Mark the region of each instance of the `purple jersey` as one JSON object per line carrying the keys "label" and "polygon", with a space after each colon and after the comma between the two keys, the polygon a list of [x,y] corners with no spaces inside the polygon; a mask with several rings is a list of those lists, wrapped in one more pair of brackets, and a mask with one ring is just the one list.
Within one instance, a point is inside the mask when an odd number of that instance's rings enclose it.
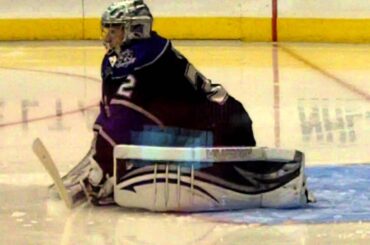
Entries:
{"label": "purple jersey", "polygon": [[194,67],[187,59],[174,49],[171,42],[153,32],[149,39],[136,40],[128,44],[122,45],[120,53],[110,50],[105,56],[102,63],[102,94],[101,111],[95,123],[94,129],[98,134],[95,158],[98,163],[104,162],[109,163],[108,173],[112,173],[113,153],[112,148],[117,144],[130,144],[180,146],[254,146],[255,142],[252,129],[252,122],[248,114],[240,103],[228,94],[221,85],[213,84]]}

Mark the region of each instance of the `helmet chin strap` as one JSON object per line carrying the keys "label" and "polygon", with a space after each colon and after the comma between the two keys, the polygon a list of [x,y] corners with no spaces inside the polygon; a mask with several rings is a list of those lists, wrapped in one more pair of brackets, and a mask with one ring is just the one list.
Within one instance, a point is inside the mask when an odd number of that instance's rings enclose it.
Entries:
{"label": "helmet chin strap", "polygon": [[123,42],[121,42],[121,44],[116,46],[115,48],[114,46],[114,51],[119,55],[121,52],[121,46]]}

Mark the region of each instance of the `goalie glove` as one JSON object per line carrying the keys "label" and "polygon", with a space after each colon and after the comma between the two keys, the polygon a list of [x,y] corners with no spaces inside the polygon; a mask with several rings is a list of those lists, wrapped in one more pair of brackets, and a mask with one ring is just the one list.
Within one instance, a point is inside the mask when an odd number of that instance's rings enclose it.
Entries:
{"label": "goalie glove", "polygon": [[[108,175],[104,176],[103,171],[95,160],[90,156],[88,159],[74,169],[62,179],[68,194],[72,200],[73,206],[76,206],[82,203],[87,201],[92,203],[95,205],[106,205],[114,203],[113,196],[113,177],[109,177]],[[49,195],[52,197],[59,197],[59,195],[55,185],[49,186]]]}
{"label": "goalie glove", "polygon": [[86,192],[91,203],[98,206],[114,204],[113,193],[113,188],[114,186],[113,181],[113,177],[110,177],[107,173],[104,177],[104,174],[98,163],[93,159],[91,159],[91,168],[88,177],[88,183],[86,186]]}

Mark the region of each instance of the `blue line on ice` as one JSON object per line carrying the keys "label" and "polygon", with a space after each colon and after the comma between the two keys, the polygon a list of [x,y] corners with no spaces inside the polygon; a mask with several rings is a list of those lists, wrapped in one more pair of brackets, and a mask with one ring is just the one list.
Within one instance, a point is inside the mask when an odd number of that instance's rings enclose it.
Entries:
{"label": "blue line on ice", "polygon": [[370,164],[366,165],[327,166],[313,167],[306,168],[306,174],[308,178],[308,187],[314,194],[318,202],[310,205],[306,208],[294,209],[253,209],[247,210],[196,214],[196,216],[207,216],[220,221],[236,223],[257,224],[280,224],[289,221],[296,223],[326,223],[349,222],[360,222],[358,221],[370,222]]}

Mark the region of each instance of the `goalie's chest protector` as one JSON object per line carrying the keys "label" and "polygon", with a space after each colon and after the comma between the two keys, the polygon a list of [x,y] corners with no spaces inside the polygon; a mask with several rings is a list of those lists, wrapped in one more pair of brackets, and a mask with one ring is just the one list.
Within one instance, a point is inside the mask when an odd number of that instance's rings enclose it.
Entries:
{"label": "goalie's chest protector", "polygon": [[[149,72],[142,68],[154,64],[160,57],[169,45],[169,41],[154,34],[153,34],[151,38],[143,40],[138,40],[131,44],[127,44],[122,46],[120,51],[110,50],[104,57],[101,69],[103,84],[103,96],[105,96],[109,99],[116,96],[121,96],[126,98],[124,99],[132,99],[133,95],[138,93],[138,83],[142,86],[147,86],[149,82],[155,82],[153,81],[138,81],[137,74],[145,73]],[[126,85],[119,93],[119,89],[122,84],[128,84],[131,82],[130,86]],[[134,94],[124,93],[133,90]],[[151,74],[153,79],[156,74]]]}
{"label": "goalie's chest protector", "polygon": [[189,63],[186,59],[174,50],[170,41],[159,36],[153,33],[151,38],[137,41],[131,44],[124,46],[119,55],[113,51],[107,53],[103,61],[102,67],[103,89],[103,102],[108,104],[113,99],[124,100],[134,104],[154,115],[167,125],[187,126],[187,121],[192,112],[196,104],[206,100],[206,96],[194,88],[194,84],[189,81],[185,74]]}

